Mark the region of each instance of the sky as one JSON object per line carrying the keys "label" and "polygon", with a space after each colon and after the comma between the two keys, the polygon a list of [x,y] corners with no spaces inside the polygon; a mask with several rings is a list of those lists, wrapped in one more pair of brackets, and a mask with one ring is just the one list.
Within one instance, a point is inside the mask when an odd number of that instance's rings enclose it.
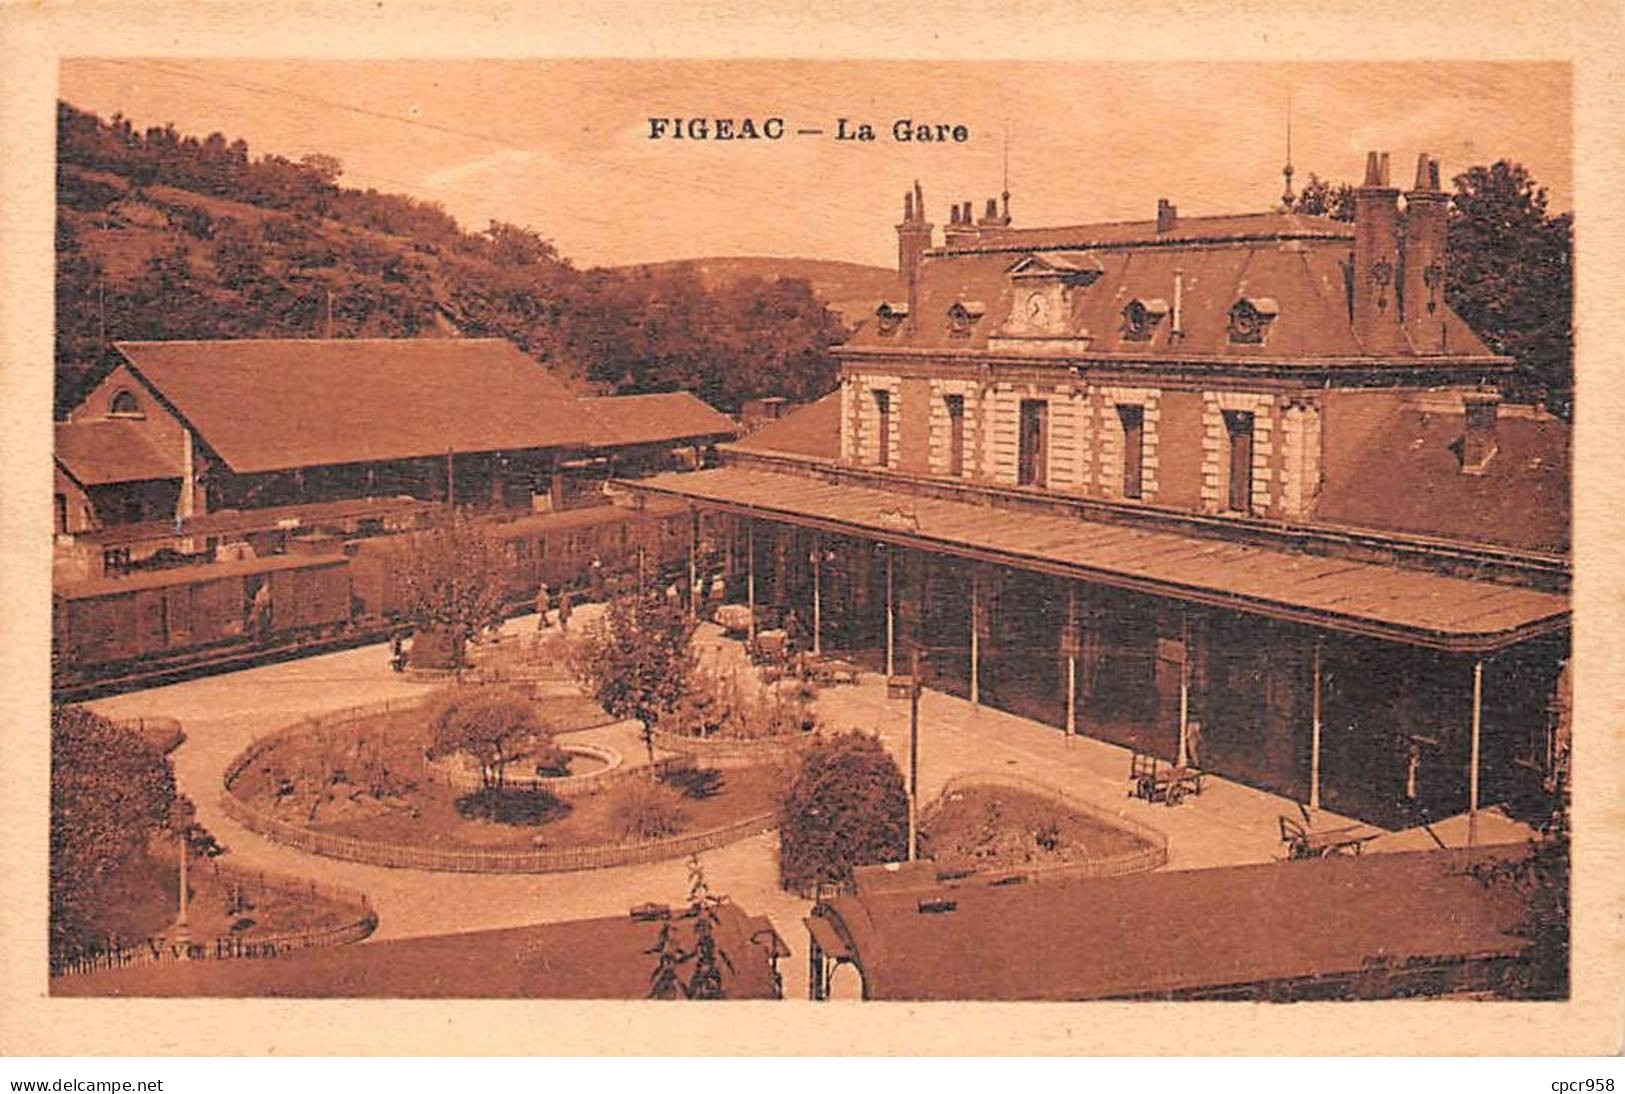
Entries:
{"label": "sky", "polygon": [[[253,154],[332,154],[344,164],[343,183],[436,201],[469,229],[500,220],[534,227],[582,267],[712,256],[777,255],[894,265],[903,191],[919,179],[931,221],[943,225],[950,202],[971,200],[976,210],[1001,189],[1007,162],[1013,223],[1026,227],[1151,218],[1161,197],[1187,215],[1264,211],[1279,201],[1291,109],[1291,156],[1299,187],[1310,174],[1358,182],[1368,149],[1391,152],[1395,184],[1409,187],[1418,152],[1437,155],[1447,178],[1469,166],[1507,157],[1527,165],[1559,211],[1572,207],[1571,69],[1556,63],[1172,63],[705,61],[274,61],[117,58],[65,60],[60,69],[60,97],[106,118],[120,111],[139,127],[172,123],[184,133],[245,138]],[[778,141],[650,140],[650,117],[783,119],[788,133]],[[964,143],[896,143],[890,129],[900,119],[966,126]],[[875,142],[836,141],[837,119],[874,126]]]}

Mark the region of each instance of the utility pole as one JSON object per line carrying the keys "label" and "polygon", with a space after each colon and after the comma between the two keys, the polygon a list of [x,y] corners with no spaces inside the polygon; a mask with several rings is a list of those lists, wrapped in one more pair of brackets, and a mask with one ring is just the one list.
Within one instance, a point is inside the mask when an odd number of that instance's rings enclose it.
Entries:
{"label": "utility pole", "polygon": [[916,861],[918,856],[918,804],[919,731],[920,671],[920,652],[918,646],[914,645],[911,652],[910,685],[910,728],[908,818],[909,831],[908,840],[908,861]]}
{"label": "utility pole", "polygon": [[332,289],[329,285],[326,289],[326,313],[325,336],[329,340],[333,338],[333,328],[334,324],[333,315],[333,293]]}

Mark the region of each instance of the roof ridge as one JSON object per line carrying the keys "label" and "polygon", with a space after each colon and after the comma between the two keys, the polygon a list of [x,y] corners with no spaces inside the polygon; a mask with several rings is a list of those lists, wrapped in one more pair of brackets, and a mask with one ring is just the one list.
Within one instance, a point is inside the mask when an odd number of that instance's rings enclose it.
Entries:
{"label": "roof ridge", "polygon": [[114,347],[131,346],[281,344],[322,345],[346,345],[363,343],[414,344],[432,345],[501,343],[511,346],[518,352],[524,352],[507,339],[498,337],[459,337],[455,338],[427,337],[392,338],[388,337],[328,338],[266,337],[254,336],[241,338],[194,339],[117,339],[113,341]]}

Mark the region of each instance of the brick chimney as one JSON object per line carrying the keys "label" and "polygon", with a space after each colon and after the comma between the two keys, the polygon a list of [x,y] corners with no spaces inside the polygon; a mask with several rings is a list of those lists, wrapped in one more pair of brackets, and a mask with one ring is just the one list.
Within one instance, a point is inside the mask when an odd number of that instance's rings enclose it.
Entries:
{"label": "brick chimney", "polygon": [[899,274],[904,286],[909,310],[908,322],[912,324],[917,310],[919,270],[925,252],[932,247],[934,226],[925,220],[923,193],[917,180],[911,192],[905,192],[903,221],[896,226],[899,248]]}
{"label": "brick chimney", "polygon": [[978,228],[998,228],[1007,227],[1010,222],[1007,207],[1005,213],[1001,214],[997,198],[989,197],[986,202],[984,215],[978,223]]}
{"label": "brick chimney", "polygon": [[1479,393],[1464,397],[1464,431],[1461,454],[1461,469],[1464,474],[1483,474],[1498,451],[1497,425],[1499,394]]}
{"label": "brick chimney", "polygon": [[1366,354],[1391,355],[1400,352],[1401,338],[1398,297],[1399,257],[1397,190],[1390,185],[1388,153],[1369,152],[1364,181],[1355,192],[1355,233],[1352,272],[1352,327]]}
{"label": "brick chimney", "polygon": [[944,246],[949,247],[975,242],[980,232],[973,220],[970,201],[960,203],[956,202],[950,206],[950,221],[946,228]]}
{"label": "brick chimney", "polygon": [[1172,230],[1177,225],[1177,207],[1164,198],[1159,198],[1157,207],[1156,230],[1159,234]]}
{"label": "brick chimney", "polygon": [[1414,188],[1405,194],[1405,236],[1400,286],[1403,327],[1417,353],[1440,353],[1446,348],[1444,329],[1444,274],[1449,196],[1440,189],[1438,161],[1424,152],[1418,159]]}

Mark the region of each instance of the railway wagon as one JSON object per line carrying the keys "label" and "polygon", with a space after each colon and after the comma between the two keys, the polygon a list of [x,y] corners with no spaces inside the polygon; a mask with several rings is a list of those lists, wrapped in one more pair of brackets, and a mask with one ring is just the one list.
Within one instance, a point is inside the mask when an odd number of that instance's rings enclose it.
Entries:
{"label": "railway wagon", "polygon": [[[61,691],[240,662],[263,653],[286,653],[334,639],[378,634],[404,615],[404,594],[397,565],[416,533],[349,541],[340,554],[312,542],[296,553],[189,566],[59,587],[54,598],[53,630],[58,654],[55,686]],[[636,571],[640,558],[650,580],[686,580],[691,532],[691,513],[682,502],[660,499],[640,508],[609,506],[532,515],[490,525],[506,552],[505,594],[514,609],[530,604],[543,580],[554,590],[602,594],[601,583]],[[714,549],[717,537],[702,523],[702,550]]]}
{"label": "railway wagon", "polygon": [[349,623],[350,591],[347,559],[340,555],[302,555],[231,561],[87,582],[59,589],[55,598],[54,634],[60,659],[73,678],[113,675],[151,661],[183,659],[186,654],[212,652],[232,645],[282,644],[344,628]]}
{"label": "railway wagon", "polygon": [[[680,502],[663,501],[640,510],[609,506],[530,515],[492,525],[491,532],[503,546],[506,557],[504,592],[509,604],[516,607],[532,602],[541,583],[545,582],[556,592],[566,589],[591,592],[596,581],[636,569],[640,546],[651,576],[674,576],[686,563],[689,540],[687,508]],[[405,592],[398,578],[399,560],[412,547],[412,535],[362,541],[354,545],[351,565],[355,618],[378,621],[399,619],[405,612]]]}

